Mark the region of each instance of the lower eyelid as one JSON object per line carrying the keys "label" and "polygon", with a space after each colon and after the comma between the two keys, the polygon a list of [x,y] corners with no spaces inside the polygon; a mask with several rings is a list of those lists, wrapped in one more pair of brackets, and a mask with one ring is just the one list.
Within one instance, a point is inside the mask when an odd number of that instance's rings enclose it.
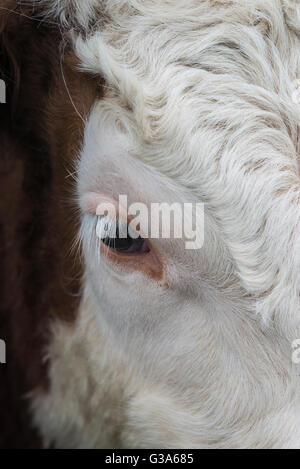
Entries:
{"label": "lower eyelid", "polygon": [[141,255],[141,254],[120,253],[114,250],[109,248],[101,242],[101,251],[106,258],[115,264],[121,266],[124,270],[136,271],[140,272],[157,281],[162,281],[164,272],[163,264],[160,260],[157,254],[152,250],[150,245],[150,251]]}

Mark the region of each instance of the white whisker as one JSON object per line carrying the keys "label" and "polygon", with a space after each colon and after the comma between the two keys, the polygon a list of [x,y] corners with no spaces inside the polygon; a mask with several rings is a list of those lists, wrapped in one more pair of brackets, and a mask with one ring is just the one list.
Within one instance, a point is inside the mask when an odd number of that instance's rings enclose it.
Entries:
{"label": "white whisker", "polygon": [[69,90],[66,80],[63,68],[63,62],[65,50],[66,43],[64,39],[62,31],[60,30],[62,37],[62,49],[60,57],[60,65],[61,73],[64,85],[71,103],[78,116],[79,116],[83,123],[86,124],[86,122],[76,106]]}

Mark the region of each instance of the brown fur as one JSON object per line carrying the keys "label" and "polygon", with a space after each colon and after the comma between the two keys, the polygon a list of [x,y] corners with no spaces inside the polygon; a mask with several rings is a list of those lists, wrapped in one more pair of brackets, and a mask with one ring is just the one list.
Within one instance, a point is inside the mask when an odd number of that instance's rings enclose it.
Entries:
{"label": "brown fur", "polygon": [[[24,394],[36,389],[47,392],[47,364],[43,358],[49,338],[49,326],[52,318],[57,316],[70,323],[74,322],[80,296],[81,265],[72,248],[78,223],[74,199],[74,179],[68,175],[74,171],[74,163],[83,133],[83,124],[70,101],[61,73],[60,54],[61,33],[55,25],[37,22],[17,14],[21,12],[30,15],[31,11],[18,7],[15,1],[0,0],[0,6],[14,9],[15,13],[0,10],[0,72],[7,83],[8,101],[6,105],[0,104],[0,185],[1,189],[0,212],[0,339],[5,339],[7,346],[7,365],[0,365],[0,448],[37,447],[40,443],[37,433],[31,427]],[[95,78],[79,73],[76,67],[76,59],[67,45],[63,66],[66,82],[76,106],[82,115],[86,116],[100,89],[100,84]]]}

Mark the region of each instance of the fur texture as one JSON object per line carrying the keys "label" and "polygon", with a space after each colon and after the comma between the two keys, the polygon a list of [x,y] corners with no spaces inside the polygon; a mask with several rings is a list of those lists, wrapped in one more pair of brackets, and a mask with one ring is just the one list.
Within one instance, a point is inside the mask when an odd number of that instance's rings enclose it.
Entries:
{"label": "fur texture", "polygon": [[291,342],[299,337],[300,291],[299,133],[300,107],[292,100],[294,80],[300,77],[299,7],[297,2],[281,0],[198,1],[110,0],[99,2],[58,2],[48,0],[41,9],[73,30],[69,34],[83,71],[105,79],[105,92],[102,100],[96,100],[86,123],[77,169],[77,202],[79,206],[87,193],[127,194],[131,202],[205,202],[205,242],[200,252],[187,252],[180,240],[153,240],[153,245],[163,261],[163,281],[155,281],[134,270],[129,271],[98,255],[99,246],[95,237],[96,215],[82,211],[80,232],[84,264],[83,297],[76,325],[71,329],[57,320],[52,325],[52,339],[48,347],[50,391],[47,395],[36,394],[32,401],[33,418],[43,437],[44,444],[58,447],[275,448],[300,447],[300,416],[299,369],[291,363]]}

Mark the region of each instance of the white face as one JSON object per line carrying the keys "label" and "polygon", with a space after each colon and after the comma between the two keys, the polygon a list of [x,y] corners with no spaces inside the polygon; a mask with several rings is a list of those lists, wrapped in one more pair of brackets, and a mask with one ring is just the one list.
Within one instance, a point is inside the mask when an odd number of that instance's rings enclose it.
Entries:
{"label": "white face", "polygon": [[[213,423],[208,416],[212,398],[216,417],[230,421],[230,408],[248,412],[245,394],[256,409],[270,406],[270,388],[274,389],[280,401],[284,387],[280,375],[292,381],[291,342],[298,337],[300,306],[300,278],[299,141],[300,107],[293,99],[293,80],[300,75],[300,41],[284,21],[281,1],[255,1],[252,8],[245,2],[191,2],[162,2],[159,9],[156,1],[136,1],[106,2],[106,21],[102,27],[86,37],[74,34],[74,47],[83,67],[106,78],[104,98],[95,104],[87,123],[78,168],[78,193],[83,216],[81,233],[86,269],[86,290],[96,298],[98,323],[105,321],[118,341],[119,347],[131,358],[134,368],[151,382],[166,386],[172,381],[174,395],[180,395],[195,411],[200,406],[207,438],[213,435]],[[143,202],[149,209],[153,202],[204,203],[204,220],[198,220],[204,231],[204,242],[201,249],[187,250],[184,239],[147,239],[136,248],[124,253],[100,243],[96,235],[97,206],[105,199],[117,203],[120,195],[127,195],[129,204]]]}
{"label": "white face", "polygon": [[[272,37],[266,39],[264,18],[256,11],[257,25],[251,29],[248,24],[254,13],[241,2],[232,9],[227,6],[208,8],[209,2],[203,2],[196,7],[191,4],[189,21],[181,22],[181,5],[161,8],[162,21],[151,3],[133,2],[137,16],[132,16],[132,11],[108,2],[106,13],[109,20],[102,30],[87,37],[74,37],[75,50],[85,68],[106,78],[104,99],[95,105],[86,127],[85,140],[79,166],[79,194],[84,212],[86,199],[90,215],[83,219],[83,239],[89,223],[95,223],[97,206],[104,197],[117,200],[121,194],[127,195],[129,203],[142,202],[150,208],[151,202],[201,202],[205,204],[204,243],[201,249],[191,251],[185,248],[184,240],[151,240],[150,253],[134,254],[125,258],[110,250],[109,256],[102,256],[99,266],[92,267],[97,258],[91,248],[87,254],[87,265],[95,289],[100,283],[119,293],[107,296],[108,309],[124,318],[124,308],[113,304],[117,296],[122,305],[127,304],[127,314],[140,310],[142,314],[148,315],[147,294],[151,298],[156,288],[157,310],[163,311],[180,298],[181,308],[187,313],[193,304],[198,317],[208,317],[216,310],[235,321],[237,317],[255,317],[261,323],[273,327],[285,335],[294,333],[298,321],[299,301],[298,273],[299,261],[299,212],[296,199],[299,188],[298,106],[293,100],[293,80],[298,71],[294,58],[288,58],[284,51],[293,49],[295,37],[286,30],[279,41]],[[271,8],[274,23],[281,20],[281,6]],[[240,17],[240,22],[232,26],[235,17]],[[123,283],[126,287],[122,295],[120,287]],[[219,22],[225,16],[232,20]],[[169,285],[169,291],[160,288]]]}

